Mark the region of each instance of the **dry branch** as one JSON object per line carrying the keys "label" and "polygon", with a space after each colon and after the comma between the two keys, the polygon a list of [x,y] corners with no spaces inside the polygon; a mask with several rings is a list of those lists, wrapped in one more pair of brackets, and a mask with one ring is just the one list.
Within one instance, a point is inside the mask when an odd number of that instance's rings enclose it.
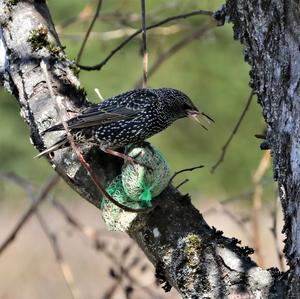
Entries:
{"label": "dry branch", "polygon": [[[102,67],[119,51],[129,42],[135,37],[141,33],[143,29],[139,29],[134,33],[127,38],[118,46],[110,52],[110,54],[104,59],[99,63],[93,66],[90,66],[78,65],[81,69],[89,71],[97,70],[101,70]],[[170,17],[163,20],[150,26],[146,27],[146,31],[163,25],[169,22],[176,20],[183,19],[194,16],[199,15],[213,16],[213,12],[201,10],[197,10],[192,12],[175,16]]]}
{"label": "dry branch", "polygon": [[216,163],[212,166],[211,171],[211,173],[214,173],[218,166],[223,162],[228,148],[230,144],[238,130],[248,110],[251,103],[252,99],[254,95],[253,91],[251,91],[244,108],[238,120],[231,133],[229,137],[225,143],[222,147],[221,154],[219,158]]}
{"label": "dry branch", "polygon": [[59,180],[60,176],[56,175],[47,180],[47,182],[41,188],[36,198],[29,207],[20,218],[8,236],[2,243],[0,246],[0,255],[11,243],[16,237],[19,232],[27,222],[34,213],[38,207],[47,197],[52,188],[56,185]]}
{"label": "dry branch", "polygon": [[73,274],[69,265],[64,258],[62,251],[60,247],[57,239],[57,235],[50,231],[50,230],[44,218],[41,213],[37,210],[35,214],[41,227],[47,238],[54,253],[56,261],[59,267],[64,278],[66,284],[68,288],[73,299],[80,299],[81,297],[80,292],[74,280],[74,278]]}
{"label": "dry branch", "polygon": [[141,0],[141,4],[142,26],[141,25],[142,31],[142,35],[143,61],[143,88],[146,88],[147,86],[148,74],[148,56],[147,41],[147,37],[146,33],[147,29],[146,24],[146,17],[145,0]]}
{"label": "dry branch", "polygon": [[91,23],[85,35],[82,43],[77,56],[76,63],[79,64],[85,47],[90,34],[99,15],[103,0],[98,0],[97,7],[96,6],[96,11],[93,18]]}
{"label": "dry branch", "polygon": [[255,172],[252,178],[254,192],[252,202],[252,215],[253,233],[254,247],[256,251],[256,255],[258,259],[258,264],[262,267],[264,267],[264,260],[263,256],[261,252],[262,245],[261,244],[260,222],[260,218],[262,203],[262,198],[263,188],[261,184],[262,179],[268,169],[269,169],[271,160],[270,151],[266,151],[263,155],[258,167]]}
{"label": "dry branch", "polygon": [[[160,54],[150,67],[147,73],[147,77],[149,78],[162,66],[164,62],[170,58],[176,53],[193,41],[195,41],[199,39],[205,35],[208,31],[215,27],[215,22],[211,22],[202,26],[198,29],[185,36],[171,47],[165,51]],[[135,89],[136,88],[140,88],[140,87],[143,83],[143,78],[139,80],[134,84]]]}

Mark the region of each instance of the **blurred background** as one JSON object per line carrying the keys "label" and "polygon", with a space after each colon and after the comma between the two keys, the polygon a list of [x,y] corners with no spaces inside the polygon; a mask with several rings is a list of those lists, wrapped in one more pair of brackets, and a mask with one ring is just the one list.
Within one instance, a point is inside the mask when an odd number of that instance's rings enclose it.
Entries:
{"label": "blurred background", "polygon": [[[193,202],[204,214],[208,223],[223,231],[227,236],[241,238],[243,246],[247,245],[258,249],[253,258],[263,267],[278,266],[282,271],[286,265],[282,259],[281,210],[278,204],[276,187],[273,182],[269,153],[259,150],[260,140],[253,136],[264,132],[264,124],[259,106],[254,98],[234,138],[227,149],[224,160],[212,174],[211,169],[220,157],[223,147],[237,123],[250,95],[249,80],[249,66],[244,62],[242,46],[233,39],[231,23],[221,27],[214,26],[208,16],[199,15],[174,21],[148,31],[149,70],[154,69],[148,80],[149,87],[171,87],[184,91],[205,112],[217,121],[205,131],[197,124],[184,119],[150,140],[164,155],[173,171],[204,164],[205,168],[177,176],[175,185],[188,178],[188,182],[181,186],[181,191],[192,195]],[[64,206],[59,208],[49,200],[39,210],[40,216],[31,217],[12,244],[0,254],[0,299],[9,298],[177,298],[176,292],[166,293],[155,285],[154,269],[139,250],[125,234],[106,232],[100,212],[83,200],[63,182],[59,182],[51,194]],[[3,88],[0,92],[0,163],[0,244],[5,240],[29,205],[28,190],[33,192],[53,174],[53,170],[44,159],[32,159],[37,153],[29,141],[29,131],[19,114],[18,104]],[[118,0],[103,1],[101,9],[80,60],[81,65],[93,65],[99,63],[117,46],[141,26],[140,1]],[[98,87],[104,99],[139,86],[142,75],[142,47],[140,35],[115,54],[100,71],[81,71],[78,75],[90,101],[99,102],[94,90]],[[98,1],[73,0],[69,1],[49,1],[48,5],[62,44],[69,59],[76,60],[82,42],[95,13]],[[163,1],[153,0],[146,3],[147,25],[153,24],[171,16],[188,13],[199,9],[215,11],[224,3],[218,0],[185,0]]]}

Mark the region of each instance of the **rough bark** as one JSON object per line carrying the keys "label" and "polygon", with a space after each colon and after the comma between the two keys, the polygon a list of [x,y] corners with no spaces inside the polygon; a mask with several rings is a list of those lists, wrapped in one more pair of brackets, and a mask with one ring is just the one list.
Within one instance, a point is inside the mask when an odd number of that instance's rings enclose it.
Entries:
{"label": "rough bark", "polygon": [[267,126],[267,142],[272,152],[273,161],[274,177],[278,182],[279,192],[283,208],[285,225],[283,230],[286,234],[285,253],[290,269],[287,282],[289,288],[285,298],[300,298],[300,195],[299,191],[300,181],[300,59],[300,39],[299,35],[300,27],[300,10],[299,1],[292,0],[280,1],[257,1],[227,0],[227,14],[234,25],[234,35],[245,47],[245,58],[253,68],[250,73],[251,79],[251,85],[258,96]]}
{"label": "rough bark", "polygon": [[[157,276],[167,289],[171,284],[180,292],[183,298],[283,298],[284,286],[281,274],[276,269],[262,270],[248,257],[251,249],[239,247],[237,240],[223,237],[221,232],[208,226],[200,213],[193,206],[188,196],[182,196],[170,185],[157,199],[157,206],[148,213],[141,213],[135,217],[128,233],[138,244],[155,266]],[[0,67],[2,84],[13,92],[20,105],[21,115],[31,128],[31,140],[38,151],[53,143],[57,133],[41,136],[41,131],[60,121],[52,101],[40,67],[41,58],[46,61],[54,90],[56,94],[64,97],[63,104],[67,110],[75,112],[88,104],[76,78],[72,71],[73,66],[67,59],[59,46],[59,42],[46,5],[44,1],[15,1],[9,0],[0,2],[1,39],[0,48]],[[101,197],[87,174],[70,150],[58,151],[49,161],[55,170],[78,192],[87,200],[99,208],[101,201]],[[120,171],[120,161],[105,155],[97,148],[85,149],[84,154],[100,181],[107,185]],[[45,43],[45,38],[36,38],[48,31],[49,40]],[[229,5],[229,13],[235,4],[233,0]],[[238,20],[238,15],[233,16]]]}

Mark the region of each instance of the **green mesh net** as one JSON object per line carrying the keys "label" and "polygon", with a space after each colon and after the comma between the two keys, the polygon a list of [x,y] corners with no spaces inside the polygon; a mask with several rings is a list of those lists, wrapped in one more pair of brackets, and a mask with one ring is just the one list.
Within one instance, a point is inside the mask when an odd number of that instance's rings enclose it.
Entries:
{"label": "green mesh net", "polygon": [[[152,146],[147,144],[146,146],[130,146],[126,148],[125,153],[142,164],[134,164],[127,162],[124,163],[121,175],[117,176],[108,187],[107,191],[114,199],[123,204],[128,206],[137,208],[150,207],[152,206],[151,202],[153,198],[159,195],[167,186],[171,176],[169,167],[159,151]],[[119,211],[118,207],[112,204],[109,212],[113,213]],[[102,208],[106,205],[108,205],[108,200],[105,198],[102,202]]]}
{"label": "green mesh net", "polygon": [[[102,203],[101,201],[102,216],[109,230],[118,231],[127,231],[132,224],[137,214],[135,213],[128,213],[111,202],[107,198],[103,198]],[[115,177],[107,189],[107,191],[114,199],[123,204],[129,207],[135,208],[139,208],[138,203],[131,201],[124,191],[122,183],[121,175]]]}
{"label": "green mesh net", "polygon": [[128,156],[132,157],[142,164],[142,165],[125,162],[122,169],[122,181],[125,193],[128,195],[131,200],[140,202],[145,206],[151,206],[151,200],[162,192],[167,186],[170,179],[170,171],[166,162],[158,150],[149,145],[144,147],[130,147],[126,153]]}

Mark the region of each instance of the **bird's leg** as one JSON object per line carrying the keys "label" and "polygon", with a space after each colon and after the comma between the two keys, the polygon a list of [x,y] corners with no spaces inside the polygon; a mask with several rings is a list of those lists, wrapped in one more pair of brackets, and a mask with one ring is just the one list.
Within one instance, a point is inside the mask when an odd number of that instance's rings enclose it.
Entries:
{"label": "bird's leg", "polygon": [[137,164],[147,168],[153,170],[152,168],[145,164],[138,161],[132,157],[129,156],[123,153],[121,153],[117,151],[110,149],[104,149],[103,151],[108,154],[121,158],[126,161],[133,164]]}
{"label": "bird's leg", "polygon": [[138,161],[131,157],[127,155],[114,150],[109,149],[105,149],[104,152],[106,152],[106,153],[123,159],[124,160],[128,161],[128,162],[136,164],[141,164]]}

